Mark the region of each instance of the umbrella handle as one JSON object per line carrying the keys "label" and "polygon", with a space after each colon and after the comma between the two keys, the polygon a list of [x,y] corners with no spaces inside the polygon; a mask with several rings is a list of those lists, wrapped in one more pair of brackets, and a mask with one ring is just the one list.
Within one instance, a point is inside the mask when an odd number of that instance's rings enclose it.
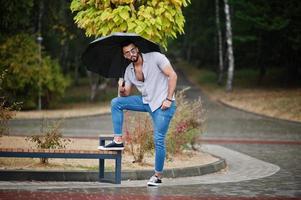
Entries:
{"label": "umbrella handle", "polygon": [[119,84],[120,86],[120,83],[123,88],[125,86],[125,82],[123,78],[119,78],[118,83],[118,97],[120,97],[120,89]]}

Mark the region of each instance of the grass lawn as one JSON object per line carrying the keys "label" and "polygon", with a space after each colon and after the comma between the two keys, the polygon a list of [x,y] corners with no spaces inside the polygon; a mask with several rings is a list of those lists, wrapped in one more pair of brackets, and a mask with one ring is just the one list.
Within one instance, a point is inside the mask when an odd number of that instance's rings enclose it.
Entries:
{"label": "grass lawn", "polygon": [[84,108],[89,107],[95,105],[107,105],[111,100],[113,98],[117,96],[117,82],[115,86],[114,83],[109,83],[107,87],[105,87],[105,89],[98,90],[94,100],[92,102],[90,99],[91,91],[91,87],[90,87],[88,78],[81,78],[78,85],[73,85],[68,88],[67,89],[62,99],[60,99],[58,103],[54,105],[55,110],[56,109],[60,109],[79,108]]}
{"label": "grass lawn", "polygon": [[278,69],[269,70],[260,86],[257,80],[258,76],[258,72],[252,69],[235,70],[233,92],[226,92],[224,84],[220,86],[216,84],[217,77],[216,73],[207,69],[199,69],[188,63],[183,61],[176,63],[176,66],[184,71],[191,81],[197,84],[211,99],[220,101],[226,104],[245,110],[273,117],[301,122],[301,86],[288,86],[280,77],[282,76],[283,72]]}
{"label": "grass lawn", "polygon": [[40,111],[36,110],[28,110],[16,112],[15,118],[23,119],[26,118],[61,118],[79,116],[93,115],[97,114],[110,112],[110,100],[117,96],[117,84],[113,81],[108,84],[105,88],[97,91],[95,98],[93,101],[90,100],[91,90],[88,78],[82,78],[77,85],[74,84],[67,88],[63,97],[57,101],[52,103],[48,109],[44,109]]}

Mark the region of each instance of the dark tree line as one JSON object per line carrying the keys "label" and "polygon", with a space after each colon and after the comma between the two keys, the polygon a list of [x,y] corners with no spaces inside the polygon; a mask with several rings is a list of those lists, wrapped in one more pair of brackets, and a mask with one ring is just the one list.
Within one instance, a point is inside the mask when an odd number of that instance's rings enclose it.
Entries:
{"label": "dark tree line", "polygon": [[[235,69],[246,68],[253,68],[258,70],[258,82],[259,84],[266,74],[267,70],[273,68],[284,68],[286,71],[282,77],[288,81],[295,82],[301,79],[300,64],[301,59],[300,55],[301,45],[301,1],[297,0],[287,0],[289,1],[277,0],[266,1],[258,0],[229,0],[231,21],[232,25],[234,55],[235,59]],[[186,19],[185,30],[185,35],[180,37],[177,41],[173,42],[180,50],[180,55],[187,60],[196,63],[201,67],[208,67],[212,68],[218,72],[219,67],[218,42],[218,33],[216,23],[216,3],[219,3],[219,17],[222,36],[224,74],[227,67],[227,60],[226,25],[226,21],[224,9],[225,5],[223,0],[212,1],[210,0],[192,0],[192,4],[184,10]]]}
{"label": "dark tree line", "polygon": [[7,1],[1,0],[0,15],[0,42],[4,42],[6,38],[21,33],[27,33],[31,35],[37,36],[39,29],[39,23],[40,25],[40,33],[43,39],[42,42],[43,50],[51,55],[52,58],[58,59],[62,69],[65,74],[71,73],[76,77],[78,72],[85,73],[84,68],[79,68],[81,64],[80,61],[80,56],[90,39],[85,36],[82,30],[78,29],[74,23],[73,16],[70,10],[70,0],[54,0],[50,1],[44,0],[21,0],[23,1],[13,0]]}
{"label": "dark tree line", "polygon": [[[301,31],[301,0],[269,0],[265,1],[259,0],[191,0],[191,4],[184,9],[185,21],[185,35],[181,35],[176,40],[170,41],[169,52],[195,63],[200,67],[207,67],[223,75],[220,83],[225,83],[229,69],[229,44],[226,40],[226,21],[225,2],[229,4],[229,14],[231,22],[233,50],[235,69],[248,68],[258,70],[258,84],[262,81],[269,69],[276,68],[286,69],[282,77],[288,81],[300,83],[301,77],[300,67]],[[4,70],[7,66],[8,56],[13,60],[14,52],[19,52],[18,56],[22,57],[22,51],[17,51],[20,46],[12,44],[14,39],[23,41],[24,49],[32,50],[32,59],[27,59],[28,63],[35,63],[36,67],[44,63],[49,66],[55,66],[60,68],[64,75],[68,75],[76,83],[78,77],[87,75],[86,71],[80,60],[82,53],[87,45],[93,38],[87,38],[81,29],[77,28],[74,22],[70,7],[71,0],[8,0],[0,0],[0,45],[2,49],[0,70]],[[50,100],[56,84],[65,84],[60,76],[55,84],[45,83],[45,91],[43,98]],[[41,36],[42,53],[43,63],[38,57],[38,37]],[[22,94],[27,94],[32,85],[23,85]],[[7,55],[6,46],[10,44],[11,54]],[[33,76],[29,83],[41,81]],[[38,91],[38,87],[31,91],[33,95]],[[221,30],[220,39],[218,35],[218,26]],[[58,76],[58,70],[54,71],[53,76]],[[222,59],[221,65],[218,64],[221,57]],[[219,46],[222,50],[219,55]],[[18,92],[13,95],[18,96]],[[218,14],[216,10],[218,6]]]}
{"label": "dark tree line", "polygon": [[2,84],[6,96],[9,96],[12,101],[19,101],[23,102],[23,108],[47,108],[51,102],[64,94],[65,89],[72,81],[76,83],[79,76],[86,74],[85,68],[82,66],[80,58],[83,51],[88,43],[91,39],[85,37],[82,31],[75,26],[73,19],[73,15],[70,10],[70,1],[56,0],[51,1],[43,0],[21,0],[23,1],[12,0],[8,1],[0,0],[1,5],[0,10],[0,66],[1,74],[5,71],[5,78]]}

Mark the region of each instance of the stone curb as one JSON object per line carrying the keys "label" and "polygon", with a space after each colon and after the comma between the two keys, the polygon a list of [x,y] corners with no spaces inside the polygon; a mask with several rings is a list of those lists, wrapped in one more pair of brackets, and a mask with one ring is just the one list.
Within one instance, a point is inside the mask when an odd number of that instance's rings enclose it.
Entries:
{"label": "stone curb", "polygon": [[[98,171],[40,171],[18,170],[0,170],[0,181],[72,181],[89,182],[93,182],[98,181]],[[227,164],[226,163],[225,159],[215,156],[219,159],[218,161],[205,165],[183,168],[164,169],[164,178],[172,178],[185,177],[198,176],[217,172],[225,168]],[[148,178],[154,174],[153,170],[132,170],[130,171],[122,171],[122,180],[144,180]],[[113,172],[105,172],[105,178],[108,179],[113,180],[114,176]]]}
{"label": "stone curb", "polygon": [[50,116],[52,117],[46,116],[32,117],[28,118],[20,117],[14,117],[13,120],[32,120],[49,119],[54,120],[67,119],[71,119],[85,117],[89,117],[105,115],[111,114],[111,112],[109,111],[104,111],[102,112],[86,113],[85,114],[65,116]]}

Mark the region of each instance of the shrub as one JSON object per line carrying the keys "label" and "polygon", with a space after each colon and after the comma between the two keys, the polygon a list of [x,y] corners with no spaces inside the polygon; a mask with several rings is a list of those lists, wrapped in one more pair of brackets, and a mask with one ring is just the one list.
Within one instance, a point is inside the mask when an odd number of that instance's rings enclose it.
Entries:
{"label": "shrub", "polygon": [[190,101],[187,100],[184,92],[190,88],[187,88],[183,90],[176,93],[176,100],[177,110],[170,125],[169,130],[167,137],[166,143],[167,149],[167,154],[173,155],[177,153],[181,153],[183,149],[190,147],[195,150],[194,146],[197,138],[200,136],[203,131],[204,113],[201,100],[200,98],[196,100]]}
{"label": "shrub", "polygon": [[152,131],[153,133],[152,125],[149,117],[146,113],[142,113],[126,112],[125,117],[125,136],[124,138],[127,144],[125,150],[127,151],[133,156],[134,160],[133,162],[142,163],[143,161],[144,156],[147,152],[151,152],[154,148],[153,136]]}
{"label": "shrub", "polygon": [[[197,150],[194,146],[197,138],[200,136],[203,131],[204,111],[202,106],[201,99],[190,101],[187,100],[184,94],[188,88],[181,91],[176,94],[176,98],[177,110],[171,122],[168,133],[166,141],[167,155],[173,155],[177,153],[182,153],[184,149],[191,148],[194,150]],[[134,162],[143,162],[144,155],[150,152],[154,149],[153,134],[153,129],[152,124],[150,118],[147,114],[143,113],[130,112],[126,112],[125,119],[125,133],[126,149],[134,158]]]}
{"label": "shrub", "polygon": [[34,108],[36,107],[39,91],[41,94],[44,105],[44,107],[57,98],[63,95],[65,89],[69,83],[69,79],[65,78],[60,71],[60,67],[57,61],[52,59],[43,52],[40,59],[39,47],[33,36],[25,34],[19,34],[6,39],[3,43],[0,44],[0,71],[7,70],[6,77],[2,85],[4,90],[13,101],[22,101],[24,109]]}
{"label": "shrub", "polygon": [[[62,138],[61,130],[60,129],[62,121],[63,120],[60,120],[55,122],[51,125],[48,125],[46,128],[45,133],[44,130],[45,123],[43,123],[41,133],[42,131],[42,135],[36,135],[28,137],[25,139],[28,141],[34,142],[37,148],[42,149],[56,149],[65,148],[67,144],[71,142],[71,140],[69,139]],[[46,164],[48,163],[48,159],[46,158],[41,158],[40,161],[42,164]]]}
{"label": "shrub", "polygon": [[15,115],[15,111],[19,110],[20,108],[20,104],[22,103],[15,103],[17,102],[9,103],[7,100],[7,98],[4,93],[2,89],[2,84],[5,77],[6,71],[4,71],[0,76],[0,95],[1,93],[0,100],[0,136],[5,135],[3,134],[8,134],[9,130],[8,129],[8,121],[12,119]]}

